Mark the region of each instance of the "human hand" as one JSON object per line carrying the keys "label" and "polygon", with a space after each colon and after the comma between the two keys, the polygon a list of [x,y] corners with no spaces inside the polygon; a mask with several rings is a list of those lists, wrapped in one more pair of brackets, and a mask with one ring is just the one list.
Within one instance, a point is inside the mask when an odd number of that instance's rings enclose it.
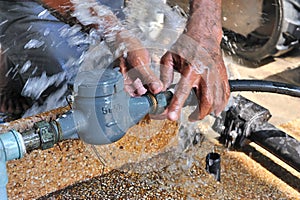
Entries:
{"label": "human hand", "polygon": [[[148,90],[154,94],[159,93],[162,89],[162,84],[158,77],[157,78],[150,68],[150,57],[148,51],[143,46],[139,39],[124,27],[117,17],[105,6],[99,5],[96,1],[92,0],[83,4],[79,2],[81,1],[75,2],[75,8],[80,7],[81,9],[75,9],[73,16],[77,18],[83,25],[95,28],[104,40],[113,54],[120,62],[120,70],[124,77],[125,89],[131,96],[139,96],[143,94]],[[82,10],[86,8],[87,13],[82,14]],[[147,89],[143,86],[146,85]]]}
{"label": "human hand", "polygon": [[193,39],[187,35],[182,34],[170,50],[161,58],[161,79],[164,86],[163,90],[165,90],[169,87],[173,80],[174,74],[174,70],[178,71],[181,75],[181,77],[177,85],[174,96],[165,113],[168,119],[173,120],[177,120],[179,117],[183,106],[192,89],[195,88],[195,93],[198,100],[198,105],[195,111],[189,116],[189,120],[193,121],[203,119],[204,117],[212,112],[218,114],[223,110],[227,103],[230,93],[226,70],[223,60],[218,40],[207,38],[201,41]]}
{"label": "human hand", "polygon": [[[117,56],[120,60],[120,70],[124,77],[125,90],[132,96],[139,96],[145,94],[148,88],[151,93],[156,94],[160,92],[163,87],[162,83],[159,79],[150,68],[150,57],[148,52],[143,46],[139,40],[131,35],[125,30],[117,34],[116,40],[119,50],[115,51],[121,54]],[[145,84],[147,88],[144,87]]]}

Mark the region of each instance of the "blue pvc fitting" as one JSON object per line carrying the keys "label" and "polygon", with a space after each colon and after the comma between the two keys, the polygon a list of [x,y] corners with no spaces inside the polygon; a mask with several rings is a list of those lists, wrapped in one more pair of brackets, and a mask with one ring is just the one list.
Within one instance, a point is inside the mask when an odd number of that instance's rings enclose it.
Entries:
{"label": "blue pvc fitting", "polygon": [[6,167],[6,162],[5,158],[4,147],[1,141],[0,143],[0,199],[6,200],[7,199],[7,195],[6,186],[8,182],[8,177]]}
{"label": "blue pvc fitting", "polygon": [[7,197],[7,193],[5,185],[3,188],[1,185],[0,190],[0,199],[3,200],[7,200],[8,198]]}
{"label": "blue pvc fitting", "polygon": [[11,160],[18,159],[22,158],[25,154],[26,152],[26,148],[21,134],[18,132],[14,130],[11,130],[11,131],[1,134],[0,135],[0,143],[2,143],[5,159],[7,161]]}
{"label": "blue pvc fitting", "polygon": [[8,182],[8,177],[6,167],[6,161],[11,160],[18,159],[22,158],[25,154],[26,152],[26,148],[23,140],[21,134],[13,130],[10,131],[2,134],[0,134],[0,199],[6,200],[7,199],[7,195],[6,186]]}

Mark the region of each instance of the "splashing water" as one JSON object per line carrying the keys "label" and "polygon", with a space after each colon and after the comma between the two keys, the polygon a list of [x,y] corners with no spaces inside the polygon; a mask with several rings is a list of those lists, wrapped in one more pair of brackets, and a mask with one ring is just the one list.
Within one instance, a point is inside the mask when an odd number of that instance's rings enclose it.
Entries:
{"label": "splashing water", "polygon": [[[108,67],[115,59],[121,55],[126,57],[127,47],[123,44],[117,45],[115,41],[116,32],[126,29],[129,30],[127,38],[137,37],[149,51],[153,62],[152,69],[158,73],[159,69],[159,61],[161,57],[171,46],[176,40],[184,29],[186,18],[180,15],[161,0],[151,0],[147,1],[137,0],[130,1],[124,11],[126,19],[115,26],[110,33],[103,33],[105,25],[101,17],[112,13],[107,7],[95,4],[91,1],[87,1],[83,4],[78,0],[73,0],[75,7],[74,15],[83,25],[97,24],[99,29],[92,29],[86,37],[78,37],[76,33],[81,32],[81,27],[77,25],[70,27],[66,26],[61,29],[61,37],[69,37],[69,46],[75,46],[82,43],[89,45],[89,50],[83,53],[80,58],[70,58],[64,67],[68,72],[68,74],[62,73],[48,77],[44,72],[41,77],[30,78],[27,82],[22,92],[23,95],[28,96],[37,100],[50,85],[58,85],[66,80],[72,80],[78,71],[84,71],[97,68]],[[183,154],[192,144],[198,124],[189,122],[187,117],[191,109],[187,107],[188,111],[183,111],[180,123],[181,128],[175,136],[167,132],[169,140],[165,146],[157,149],[153,152],[149,151],[147,146],[140,145],[139,141],[145,140],[149,142],[158,135],[162,128],[166,125],[167,121],[156,121],[156,126],[160,130],[153,130],[152,123],[141,130],[144,134],[139,134],[139,138],[133,146],[140,146],[138,153],[122,151],[126,154],[116,153],[127,158],[125,162],[136,166],[123,167],[131,170],[135,170],[139,172],[144,173],[150,170],[159,170],[169,164],[172,171],[172,166],[179,157],[185,159],[184,170],[186,170],[194,163],[193,154]],[[42,106],[36,104],[26,112],[24,116],[29,116],[43,111],[52,109],[66,104],[66,101],[62,100],[67,88],[64,86],[48,97]],[[23,48],[40,48],[43,44],[40,40],[31,39]],[[119,160],[112,159],[110,166],[115,167],[121,167],[123,163]],[[29,60],[22,67],[22,71],[26,72],[31,66]],[[89,11],[91,7],[97,13],[98,17],[92,16]],[[100,40],[101,35],[105,34],[106,42]],[[104,152],[111,152],[108,150],[99,149],[100,155]],[[41,18],[48,13],[44,11],[40,15]],[[74,70],[73,66],[80,66],[79,70]],[[180,80],[177,73],[174,82]],[[49,30],[45,29],[44,35],[49,34]],[[165,152],[171,152],[166,154],[160,155]],[[143,161],[148,162],[143,166]],[[168,145],[172,147],[168,150]],[[117,155],[112,156],[117,158]],[[159,136],[166,138],[166,136]],[[107,148],[102,146],[101,148]]]}
{"label": "splashing water", "polygon": [[29,109],[24,113],[23,117],[27,117],[35,115],[46,111],[51,110],[55,108],[62,107],[67,105],[67,103],[65,100],[65,96],[68,89],[66,84],[59,89],[49,95],[43,103],[44,104],[40,105],[37,103],[36,103]]}
{"label": "splashing water", "polygon": [[45,10],[39,13],[38,16],[40,19],[46,19],[50,14],[50,13],[46,8]]}
{"label": "splashing water", "polygon": [[[79,70],[81,71],[101,67],[106,67],[121,54],[125,57],[129,49],[123,44],[117,45],[115,41],[115,32],[125,29],[129,31],[125,37],[130,39],[132,37],[137,37],[148,50],[152,58],[152,68],[158,75],[159,67],[159,61],[161,57],[171,46],[176,40],[185,27],[186,18],[182,17],[170,7],[160,0],[152,0],[148,1],[136,0],[128,1],[127,7],[123,10],[127,18],[121,23],[116,25],[110,33],[106,35],[106,43],[102,42],[97,42],[90,46],[89,50],[85,53],[83,61]],[[186,160],[184,169],[187,170],[194,162],[193,155],[183,154],[184,151],[192,146],[195,139],[195,132],[199,132],[197,123],[188,122],[188,115],[193,108],[187,108],[183,111],[180,123],[180,131],[175,135],[167,135],[171,133],[165,133],[164,138],[171,137],[165,146],[152,152],[147,145],[166,128],[166,121],[155,121],[149,124],[140,126],[138,136],[136,143],[131,145],[135,146],[139,151],[127,151],[126,144],[122,147],[122,152],[118,151],[117,155],[114,154],[111,158],[106,160],[106,164],[110,167],[117,168],[122,166],[122,169],[132,170],[141,173],[161,169],[167,165],[172,163],[180,157]],[[109,14],[106,7],[95,5],[89,2],[84,5],[77,5],[75,15],[83,24],[97,23],[101,27],[105,26],[103,22],[83,10],[91,6],[95,6],[93,10],[100,16]],[[100,156],[105,154],[102,152],[109,152],[112,150],[104,146],[97,147]],[[101,34],[102,29],[91,32],[96,35]],[[177,74],[174,81],[177,82],[180,76]],[[144,145],[140,144],[149,140],[148,144]],[[135,137],[134,134],[129,137]],[[126,134],[131,135],[131,133]]]}
{"label": "splashing water", "polygon": [[[40,76],[42,77],[37,77],[29,78],[25,84],[25,85],[22,91],[22,95],[28,97],[33,98],[31,99],[36,99],[40,98],[41,94],[50,86],[53,85],[57,86],[61,84],[64,80],[65,82],[65,75],[64,71],[63,73],[56,74],[52,76],[48,77],[45,72]],[[42,85],[45,87],[40,87]]]}
{"label": "splashing water", "polygon": [[24,49],[34,49],[39,48],[46,43],[43,41],[41,41],[36,39],[32,39],[28,41],[29,42],[24,45]]}
{"label": "splashing water", "polygon": [[165,4],[165,2],[161,0],[154,0],[148,1],[136,0],[128,2],[128,6],[123,10],[127,17],[124,23],[124,26],[131,31],[132,35],[138,37],[142,41],[143,45],[147,48],[151,55],[153,61],[159,60],[166,50],[170,49],[171,46],[176,40],[185,27],[186,18],[183,17],[169,6]]}
{"label": "splashing water", "polygon": [[27,61],[26,61],[22,68],[21,67],[20,73],[25,73],[31,66],[31,61],[29,60]]}

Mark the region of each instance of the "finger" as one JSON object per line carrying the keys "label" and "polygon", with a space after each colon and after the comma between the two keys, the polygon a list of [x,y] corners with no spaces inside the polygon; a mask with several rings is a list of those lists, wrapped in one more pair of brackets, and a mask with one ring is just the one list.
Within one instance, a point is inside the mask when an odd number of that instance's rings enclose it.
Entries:
{"label": "finger", "polygon": [[162,120],[167,119],[168,109],[164,110],[164,112],[158,115],[149,114],[151,115],[149,115],[151,119],[158,120]]}
{"label": "finger", "polygon": [[[143,50],[139,50],[131,52],[130,52],[127,58],[128,61],[130,61],[130,65],[135,69],[133,70],[137,70],[138,74],[137,73],[133,73],[136,77],[137,78],[138,77],[142,80],[143,84],[146,84],[151,92],[155,94],[159,93],[162,89],[163,86],[161,82],[150,68],[150,61],[149,56],[147,51],[142,49]],[[136,79],[135,78],[131,77],[134,79]]]}
{"label": "finger", "polygon": [[143,85],[140,79],[135,79],[137,80],[133,81],[126,75],[128,74],[124,75],[127,77],[124,82],[124,88],[127,93],[131,96],[133,97],[140,96],[146,93],[147,91],[147,90]]}
{"label": "finger", "polygon": [[126,62],[124,58],[122,56],[120,59],[120,67],[119,65],[120,69],[120,71],[124,76],[127,72],[126,67]]}
{"label": "finger", "polygon": [[217,76],[217,74],[218,72],[213,69],[209,69],[211,70],[207,70],[203,77],[205,78],[201,78],[201,88],[202,94],[200,98],[199,111],[199,119],[203,119],[204,117],[208,115],[213,111],[215,99],[216,98],[217,88],[221,87],[220,86],[216,84],[219,80],[219,76]]}
{"label": "finger", "polygon": [[129,84],[125,84],[124,87],[125,91],[132,97],[138,96],[137,95],[135,92],[135,89],[131,84],[127,85]]}
{"label": "finger", "polygon": [[147,85],[151,93],[156,94],[162,91],[163,87],[163,85],[161,81],[158,78],[152,71],[149,67],[138,67],[138,70],[141,75],[142,82]]}
{"label": "finger", "polygon": [[213,102],[213,98],[211,94],[212,91],[210,90],[209,89],[207,82],[201,76],[201,79],[198,85],[198,87],[196,91],[196,95],[198,99],[198,105],[197,107],[189,117],[189,120],[192,121],[200,120],[202,119],[209,114],[212,110]]}
{"label": "finger", "polygon": [[137,94],[135,93],[135,89],[136,90],[132,84],[133,82],[129,77],[127,73],[125,74],[124,75],[124,90],[132,97],[137,96]]}
{"label": "finger", "polygon": [[147,91],[147,89],[143,86],[142,82],[139,78],[135,80],[132,84],[135,89],[135,94],[138,96],[140,96],[146,93]]}
{"label": "finger", "polygon": [[226,68],[222,59],[220,59],[219,66],[217,67],[218,71],[217,72],[219,75],[218,82],[215,82],[218,84],[216,88],[214,107],[214,113],[215,115],[219,115],[223,110],[227,104],[230,94],[230,90]]}
{"label": "finger", "polygon": [[178,120],[179,116],[180,116],[181,110],[185,102],[188,97],[193,86],[193,84],[198,76],[194,72],[191,68],[190,66],[186,66],[184,71],[177,86],[175,93],[168,108],[169,110],[168,115],[168,119],[173,121]]}
{"label": "finger", "polygon": [[160,78],[163,84],[163,89],[164,91],[170,86],[173,81],[174,75],[174,71],[173,67],[174,65],[172,57],[172,54],[169,52],[167,52],[161,59],[160,65],[161,63],[160,70]]}
{"label": "finger", "polygon": [[218,103],[215,107],[215,111],[214,112],[217,117],[222,111],[223,111],[227,104],[228,100],[230,96],[230,90],[228,80],[224,80],[222,83],[222,88],[221,86],[218,92],[221,95],[216,96],[216,99],[219,99]]}

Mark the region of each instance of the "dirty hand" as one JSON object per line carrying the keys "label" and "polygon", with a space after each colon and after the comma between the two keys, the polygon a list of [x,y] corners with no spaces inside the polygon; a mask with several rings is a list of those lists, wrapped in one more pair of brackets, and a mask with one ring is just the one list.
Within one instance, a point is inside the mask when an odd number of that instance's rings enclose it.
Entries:
{"label": "dirty hand", "polygon": [[[125,89],[131,96],[139,96],[145,94],[148,88],[151,93],[156,94],[160,92],[163,87],[162,83],[159,79],[150,68],[150,57],[148,52],[137,38],[128,33],[127,30],[123,30],[123,31],[117,34],[117,38],[116,42],[119,47],[121,55],[116,56],[120,58],[120,70],[124,77]],[[146,85],[147,89],[143,86]]]}
{"label": "dirty hand", "polygon": [[189,116],[189,120],[193,121],[203,119],[204,117],[212,112],[218,114],[225,108],[230,92],[226,71],[220,49],[219,40],[215,40],[207,37],[202,40],[195,40],[187,34],[182,34],[170,50],[161,58],[161,79],[164,85],[163,91],[169,87],[173,80],[174,70],[178,71],[182,75],[175,89],[175,93],[165,113],[170,120],[177,120],[180,115],[182,107],[185,101],[193,88],[195,88],[195,93],[198,100],[198,105],[195,111]]}

